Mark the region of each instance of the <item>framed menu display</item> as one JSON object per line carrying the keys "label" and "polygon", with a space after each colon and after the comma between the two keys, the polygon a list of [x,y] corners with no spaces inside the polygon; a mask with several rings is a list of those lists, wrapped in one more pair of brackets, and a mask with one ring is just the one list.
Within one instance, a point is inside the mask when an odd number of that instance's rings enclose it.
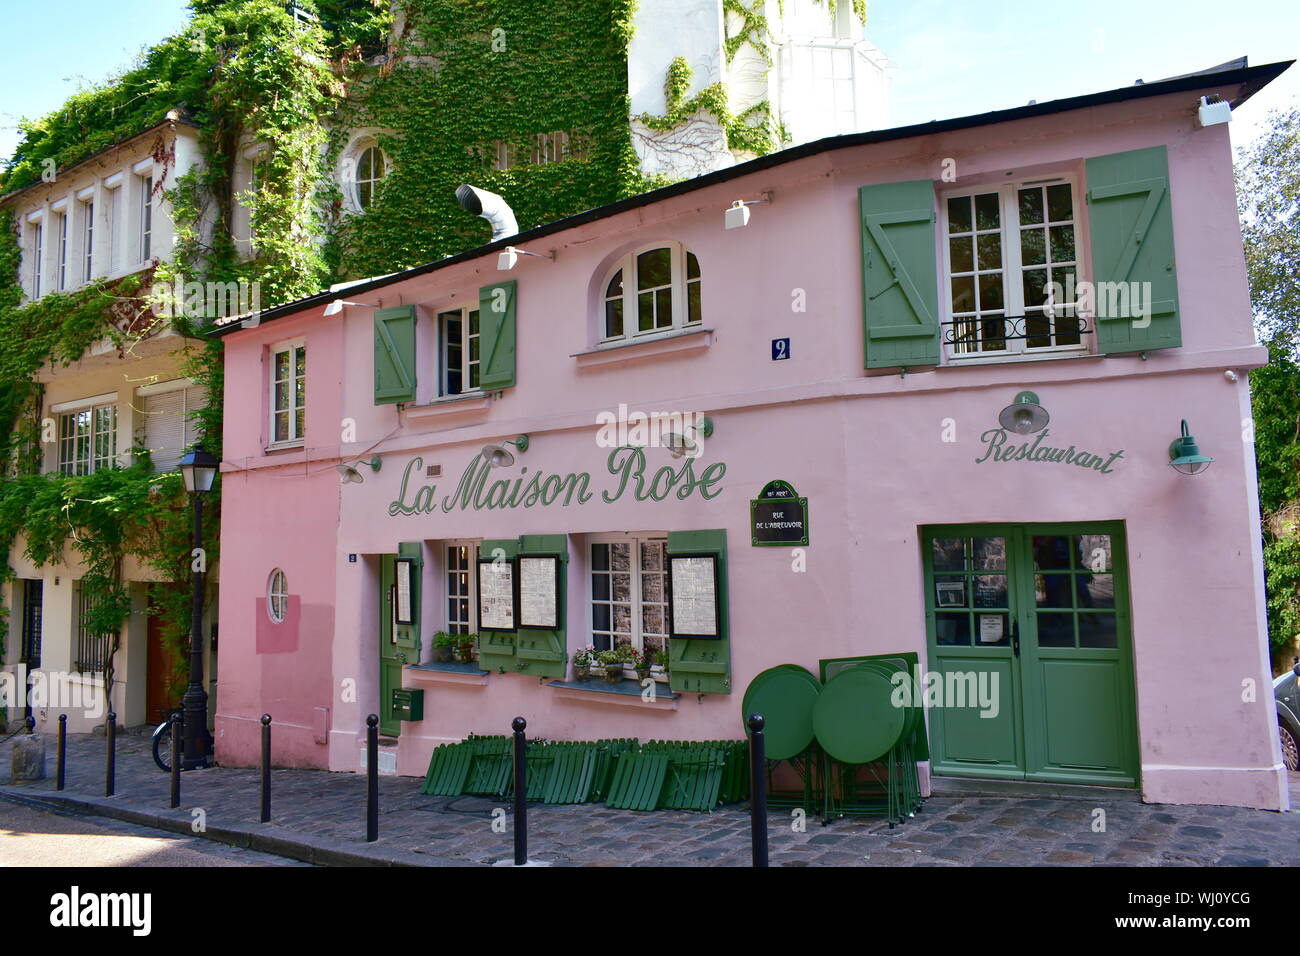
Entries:
{"label": "framed menu display", "polygon": [[478,630],[516,631],[517,594],[514,561],[487,558],[478,560]]}
{"label": "framed menu display", "polygon": [[670,583],[669,620],[670,638],[721,638],[717,578],[717,556],[713,554],[669,555]]}
{"label": "framed menu display", "polygon": [[412,579],[414,571],[414,558],[396,558],[395,563],[395,580],[394,623],[400,625],[409,625],[414,624],[412,602]]}
{"label": "framed menu display", "polygon": [[519,628],[560,629],[559,613],[560,563],[556,556],[521,556],[517,559],[519,571]]}

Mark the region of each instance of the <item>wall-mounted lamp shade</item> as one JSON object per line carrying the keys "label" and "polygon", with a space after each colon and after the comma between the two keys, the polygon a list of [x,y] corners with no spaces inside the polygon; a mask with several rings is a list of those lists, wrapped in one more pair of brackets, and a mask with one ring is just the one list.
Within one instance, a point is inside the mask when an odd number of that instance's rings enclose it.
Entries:
{"label": "wall-mounted lamp shade", "polygon": [[323,312],[323,316],[335,316],[343,311],[344,306],[363,306],[363,303],[352,302],[340,299],[336,299],[327,304]]}
{"label": "wall-mounted lamp shade", "polygon": [[699,450],[699,445],[689,437],[673,432],[669,432],[664,435],[663,443],[672,458],[679,458],[689,455],[696,458]]}
{"label": "wall-mounted lamp shade", "polygon": [[517,263],[519,258],[518,251],[513,247],[507,247],[498,254],[497,270],[502,271],[508,271],[513,269]]}
{"label": "wall-mounted lamp shade", "polygon": [[487,461],[490,467],[507,467],[513,464],[515,460],[515,456],[507,446],[513,446],[521,453],[525,452],[530,444],[527,435],[521,435],[516,438],[500,443],[492,443],[483,446],[480,453],[482,458]]}
{"label": "wall-mounted lamp shade", "polygon": [[1198,122],[1201,127],[1207,127],[1230,122],[1232,117],[1231,103],[1225,100],[1221,100],[1211,103],[1206,96],[1201,96],[1198,111]]}
{"label": "wall-mounted lamp shade", "polygon": [[1181,436],[1172,443],[1169,450],[1170,459],[1170,466],[1181,473],[1188,475],[1195,475],[1206,469],[1215,459],[1201,455],[1198,447],[1193,436],[1189,435],[1189,428],[1186,420],[1181,420]]}
{"label": "wall-mounted lamp shade", "polygon": [[350,464],[341,462],[336,467],[341,477],[342,483],[362,483],[364,479],[357,466],[361,464],[366,464],[375,472],[379,471],[382,465],[382,459],[376,455],[367,460],[363,460]]}
{"label": "wall-mounted lamp shade", "polygon": [[1040,431],[1049,423],[1050,417],[1046,410],[1039,404],[1038,396],[1030,391],[1022,391],[1016,395],[1012,403],[1004,408],[999,415],[999,424],[1003,429],[1021,434],[1030,434]]}
{"label": "wall-mounted lamp shade", "polygon": [[192,493],[206,493],[211,490],[219,465],[218,459],[199,446],[195,446],[181,458],[179,465],[187,492]]}
{"label": "wall-mounted lamp shade", "polygon": [[725,229],[741,228],[748,224],[750,217],[750,210],[743,201],[738,200],[724,212]]}

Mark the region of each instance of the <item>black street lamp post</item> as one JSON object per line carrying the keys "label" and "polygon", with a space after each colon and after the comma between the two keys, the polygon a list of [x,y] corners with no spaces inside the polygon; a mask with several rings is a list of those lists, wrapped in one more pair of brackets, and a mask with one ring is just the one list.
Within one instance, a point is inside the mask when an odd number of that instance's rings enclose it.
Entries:
{"label": "black street lamp post", "polygon": [[191,636],[191,655],[188,687],[182,699],[183,723],[183,750],[182,769],[188,770],[207,767],[207,695],[203,687],[202,607],[206,556],[202,549],[202,498],[211,490],[219,464],[218,458],[196,445],[182,458],[179,466],[194,506],[194,546]]}

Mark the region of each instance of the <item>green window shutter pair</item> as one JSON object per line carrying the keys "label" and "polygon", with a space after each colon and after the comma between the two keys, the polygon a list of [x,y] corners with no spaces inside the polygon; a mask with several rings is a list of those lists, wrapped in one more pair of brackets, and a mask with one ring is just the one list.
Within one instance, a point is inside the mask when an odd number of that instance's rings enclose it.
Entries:
{"label": "green window shutter pair", "polygon": [[[479,658],[481,667],[487,671],[516,670],[516,631],[479,630]],[[508,560],[517,557],[520,543],[514,539],[485,540],[479,544],[479,559],[491,559],[500,553]],[[476,564],[472,571],[475,577],[474,594],[478,589],[478,573]],[[477,623],[477,605],[473,612]]]}
{"label": "green window shutter pair", "polygon": [[698,530],[668,533],[667,555],[711,553],[717,556],[719,620],[720,637],[716,639],[702,639],[672,638],[669,643],[669,667],[670,689],[678,692],[731,694],[730,669],[729,613],[726,535],[725,530]]}
{"label": "green window shutter pair", "polygon": [[412,649],[412,654],[406,655],[411,663],[418,663],[421,645],[420,633],[421,605],[421,587],[423,567],[423,547],[421,542],[404,542],[398,544],[398,558],[410,558],[414,562],[411,571],[411,624],[394,624],[394,643],[399,647]]}
{"label": "green window shutter pair", "polygon": [[[1166,148],[1162,146],[1091,158],[1086,161],[1093,281],[1101,299],[1123,306],[1116,315],[1099,316],[1095,323],[1099,353],[1114,354],[1180,346],[1173,232]],[[941,336],[934,184],[928,179],[860,187],[861,237],[865,365],[867,369],[934,365],[939,362]],[[1138,315],[1142,303],[1150,305],[1150,315]],[[1109,283],[1126,283],[1122,293]]]}
{"label": "green window shutter pair", "polygon": [[562,678],[566,675],[568,659],[566,630],[567,620],[567,578],[568,540],[566,535],[524,535],[519,538],[518,556],[538,555],[559,556],[560,587],[557,596],[558,629],[552,630],[521,628],[516,634],[516,668],[529,675]]}
{"label": "green window shutter pair", "polygon": [[[417,309],[414,305],[378,309],[374,316],[374,405],[415,402],[418,374],[416,344]],[[480,346],[480,386],[486,390],[501,389],[515,385],[516,349],[516,280],[481,287],[479,308]]]}

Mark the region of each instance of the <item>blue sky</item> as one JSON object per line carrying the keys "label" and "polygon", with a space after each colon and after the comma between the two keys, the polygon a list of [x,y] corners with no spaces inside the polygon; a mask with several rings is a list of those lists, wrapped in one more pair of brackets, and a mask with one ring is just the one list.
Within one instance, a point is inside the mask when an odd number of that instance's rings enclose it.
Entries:
{"label": "blue sky", "polygon": [[[1201,69],[1246,54],[1253,65],[1295,58],[1300,52],[1300,5],[1292,0],[1245,0],[1236,4],[1198,0],[1090,0],[1068,4],[1059,0],[1005,0],[961,3],[950,0],[870,0],[867,36],[889,56],[896,68],[891,90],[891,125],[904,125],[1109,89]],[[186,20],[186,0],[44,0],[36,3],[3,0],[6,33],[12,38],[46,37],[49,42],[12,42],[0,62],[0,156],[9,156],[17,143],[17,120],[44,115],[86,83],[101,80],[127,66],[140,49],[176,31]],[[1259,134],[1269,109],[1300,105],[1300,64],[1239,110],[1230,128],[1238,146]]]}

